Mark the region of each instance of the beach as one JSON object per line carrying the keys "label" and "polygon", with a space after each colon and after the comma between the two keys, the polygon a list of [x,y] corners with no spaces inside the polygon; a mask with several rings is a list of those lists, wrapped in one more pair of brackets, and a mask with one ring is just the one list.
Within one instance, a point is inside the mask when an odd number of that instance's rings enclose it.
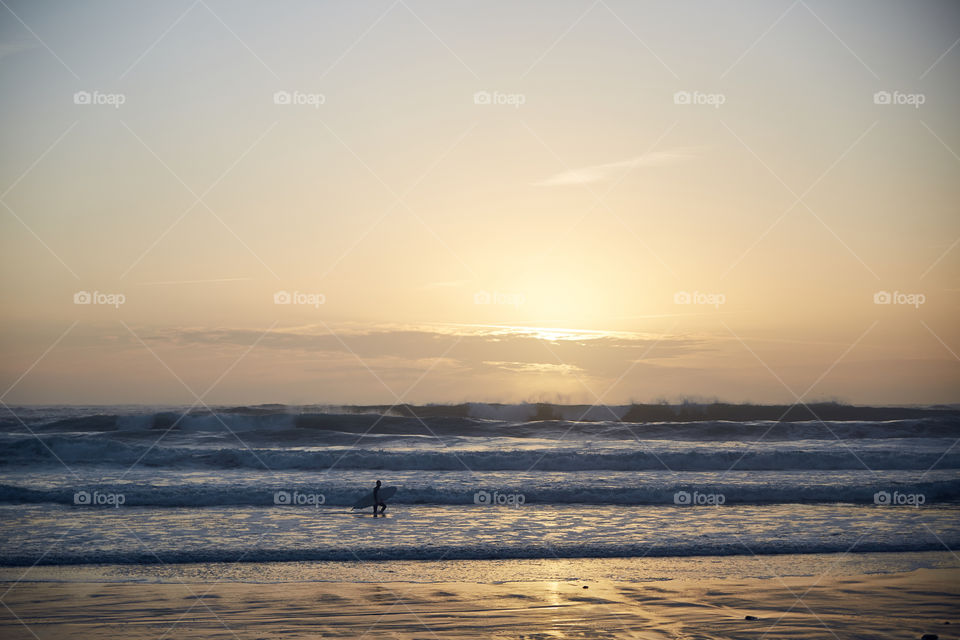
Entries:
{"label": "beach", "polygon": [[[579,421],[580,407],[552,407],[553,420],[538,420],[531,405],[470,405],[467,409],[435,407],[428,418],[327,407],[222,407],[215,412],[137,407],[41,407],[21,412],[26,422],[0,419],[0,635],[4,638],[608,638],[919,638],[928,632],[951,638],[960,599],[960,516],[960,454],[952,446],[960,432],[956,410],[933,410],[914,415],[870,408],[829,421],[768,421],[760,408],[743,421],[724,416],[683,416],[669,422]],[[382,518],[350,506],[369,495],[376,480],[396,489]]]}
{"label": "beach", "polygon": [[[7,638],[356,638],[759,638],[920,638],[926,632],[953,639],[960,624],[960,563],[950,553],[872,554],[856,557],[844,554],[734,558],[642,559],[434,562],[418,563],[331,563],[168,566],[127,571],[119,566],[88,567],[65,572],[60,568],[17,569],[25,578],[15,583],[13,568],[3,571],[4,610],[0,611],[0,636]],[[549,575],[564,579],[523,579],[524,574]],[[337,572],[349,579],[336,581]]]}

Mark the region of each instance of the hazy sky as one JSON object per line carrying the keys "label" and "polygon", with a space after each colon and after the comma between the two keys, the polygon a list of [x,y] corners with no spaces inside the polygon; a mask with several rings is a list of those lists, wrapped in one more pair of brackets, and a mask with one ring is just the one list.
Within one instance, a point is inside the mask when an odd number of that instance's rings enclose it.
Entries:
{"label": "hazy sky", "polygon": [[0,400],[17,403],[204,403],[502,401],[626,402],[689,397],[764,402],[835,398],[858,403],[927,403],[960,401],[960,125],[960,5],[956,2],[663,2],[575,1],[110,2],[4,0],[0,7],[0,219],[2,230]]}

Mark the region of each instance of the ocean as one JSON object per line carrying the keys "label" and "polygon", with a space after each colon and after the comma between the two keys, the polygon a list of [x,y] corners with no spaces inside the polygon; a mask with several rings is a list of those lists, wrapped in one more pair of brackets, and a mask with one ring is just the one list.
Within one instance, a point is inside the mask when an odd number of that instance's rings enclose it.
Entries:
{"label": "ocean", "polygon": [[[274,562],[676,557],[944,551],[960,547],[960,412],[949,408],[937,410],[825,407],[817,419],[772,420],[770,408],[668,407],[650,421],[633,406],[599,407],[476,404],[419,408],[294,406],[218,407],[200,410],[183,407],[13,407],[0,423],[0,566],[145,565],[217,562]],[[379,481],[399,488],[382,519],[349,508]]]}

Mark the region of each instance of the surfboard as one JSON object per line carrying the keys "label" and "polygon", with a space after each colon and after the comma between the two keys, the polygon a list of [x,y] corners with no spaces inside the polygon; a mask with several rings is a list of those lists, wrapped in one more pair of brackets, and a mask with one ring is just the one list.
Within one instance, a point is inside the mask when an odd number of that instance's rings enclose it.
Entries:
{"label": "surfboard", "polygon": [[[374,503],[373,493],[372,491],[352,505],[352,509],[357,509],[369,507],[372,507]],[[389,486],[387,487],[381,487],[379,494],[381,499],[385,501],[393,496],[399,488],[395,486]]]}

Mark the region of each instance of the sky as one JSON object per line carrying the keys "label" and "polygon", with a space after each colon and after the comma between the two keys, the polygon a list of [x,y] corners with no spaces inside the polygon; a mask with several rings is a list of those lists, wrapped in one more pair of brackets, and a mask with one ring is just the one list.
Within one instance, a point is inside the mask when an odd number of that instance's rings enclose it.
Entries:
{"label": "sky", "polygon": [[392,0],[363,2],[176,1],[151,3],[5,0],[0,5],[0,402],[20,404],[166,404],[520,402],[626,403],[684,399],[787,403],[831,400],[867,404],[926,404],[960,402],[960,120],[960,4],[953,2],[800,1],[694,2]]}

